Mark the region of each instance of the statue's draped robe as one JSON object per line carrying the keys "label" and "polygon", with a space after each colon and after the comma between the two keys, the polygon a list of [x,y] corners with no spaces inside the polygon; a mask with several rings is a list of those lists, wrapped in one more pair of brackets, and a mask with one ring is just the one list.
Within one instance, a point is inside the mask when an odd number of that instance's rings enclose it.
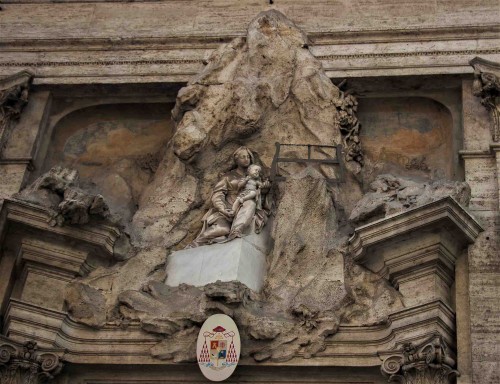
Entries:
{"label": "statue's draped robe", "polygon": [[241,180],[244,176],[238,174],[236,170],[233,170],[224,175],[214,188],[211,198],[211,207],[203,217],[203,226],[201,231],[197,238],[193,241],[192,246],[198,246],[225,241],[230,233],[240,236],[247,234],[252,227],[252,222],[255,221],[255,231],[259,232],[266,222],[269,214],[268,204],[262,204],[263,208],[257,209],[257,203],[254,199],[245,201],[234,214],[232,222],[220,211],[230,210],[241,191],[238,185]]}

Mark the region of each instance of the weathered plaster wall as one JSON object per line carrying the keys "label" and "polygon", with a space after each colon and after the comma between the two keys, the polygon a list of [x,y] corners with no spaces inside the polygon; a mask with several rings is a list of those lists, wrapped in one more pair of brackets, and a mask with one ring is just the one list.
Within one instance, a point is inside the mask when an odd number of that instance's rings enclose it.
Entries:
{"label": "weathered plaster wall", "polygon": [[453,126],[452,115],[442,104],[430,99],[414,97],[385,98],[380,97],[361,99],[359,109],[359,118],[363,127],[361,138],[366,156],[365,183],[374,175],[389,173],[402,176],[411,176],[424,179],[453,179],[454,174],[453,143]]}

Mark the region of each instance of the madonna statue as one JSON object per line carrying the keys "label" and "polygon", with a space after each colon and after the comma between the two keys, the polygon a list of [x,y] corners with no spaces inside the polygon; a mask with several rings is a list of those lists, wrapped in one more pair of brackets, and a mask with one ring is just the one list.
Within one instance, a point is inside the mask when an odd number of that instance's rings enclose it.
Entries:
{"label": "madonna statue", "polygon": [[186,248],[192,248],[208,244],[225,242],[249,234],[253,226],[257,234],[267,221],[271,209],[269,190],[271,185],[269,181],[260,181],[260,166],[251,166],[254,162],[254,157],[251,151],[246,147],[239,147],[232,156],[233,166],[229,172],[223,175],[215,186],[210,199],[210,208],[203,218],[203,226],[199,236]]}

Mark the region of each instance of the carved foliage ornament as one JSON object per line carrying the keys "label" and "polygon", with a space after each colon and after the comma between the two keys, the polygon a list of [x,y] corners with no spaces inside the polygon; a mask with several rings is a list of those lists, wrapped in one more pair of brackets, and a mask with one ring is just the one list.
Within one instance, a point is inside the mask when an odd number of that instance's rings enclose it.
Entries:
{"label": "carved foliage ornament", "polygon": [[31,84],[32,76],[29,72],[21,72],[13,76],[0,80],[0,150],[3,149],[8,137],[10,122],[19,119],[22,111],[28,102],[29,90]]}
{"label": "carved foliage ornament", "polygon": [[491,128],[492,138],[494,142],[500,142],[500,64],[487,61],[476,57],[470,63],[474,68],[473,94],[476,96],[481,98],[481,104],[487,108],[491,115],[493,120],[493,124]]}
{"label": "carved foliage ornament", "polygon": [[420,345],[415,345],[411,343],[404,344],[402,350],[386,358],[383,362],[381,369],[382,374],[387,377],[389,382],[404,384],[449,384],[453,378],[459,375],[458,371],[452,368],[455,364],[454,360],[450,355],[449,349],[442,337],[437,334]]}
{"label": "carved foliage ornament", "polygon": [[61,370],[63,365],[58,355],[52,352],[40,351],[36,342],[30,341],[22,344],[0,341],[0,384],[13,384],[17,383],[30,384],[37,384],[46,382],[54,378]]}

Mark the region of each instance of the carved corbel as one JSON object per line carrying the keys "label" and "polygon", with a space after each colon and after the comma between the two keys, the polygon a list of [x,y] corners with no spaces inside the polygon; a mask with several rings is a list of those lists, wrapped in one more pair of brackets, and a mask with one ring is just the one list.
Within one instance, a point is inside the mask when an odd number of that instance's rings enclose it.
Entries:
{"label": "carved corbel", "polygon": [[10,125],[12,121],[18,120],[24,108],[28,102],[30,85],[32,81],[32,75],[28,72],[24,71],[17,74],[0,80],[0,151],[3,150],[8,138]]}
{"label": "carved corbel", "polygon": [[492,139],[495,143],[500,141],[500,64],[491,62],[477,57],[469,62],[473,66],[474,70],[473,95],[481,98],[481,103],[491,114],[493,120],[493,124],[491,127]]}
{"label": "carved corbel", "polygon": [[47,349],[38,347],[37,343],[33,341],[29,341],[24,343],[20,343],[1,337],[0,338],[0,384],[15,384],[19,383],[28,384],[36,384],[48,382],[54,378],[61,370],[63,366],[62,359],[63,350]]}
{"label": "carved corbel", "polygon": [[388,355],[383,361],[381,368],[382,374],[387,377],[389,382],[404,384],[450,384],[455,377],[459,376],[459,372],[452,368],[456,365],[450,349],[444,340],[441,335],[435,335],[420,344],[416,345],[412,343],[405,343],[401,350],[395,353]]}

